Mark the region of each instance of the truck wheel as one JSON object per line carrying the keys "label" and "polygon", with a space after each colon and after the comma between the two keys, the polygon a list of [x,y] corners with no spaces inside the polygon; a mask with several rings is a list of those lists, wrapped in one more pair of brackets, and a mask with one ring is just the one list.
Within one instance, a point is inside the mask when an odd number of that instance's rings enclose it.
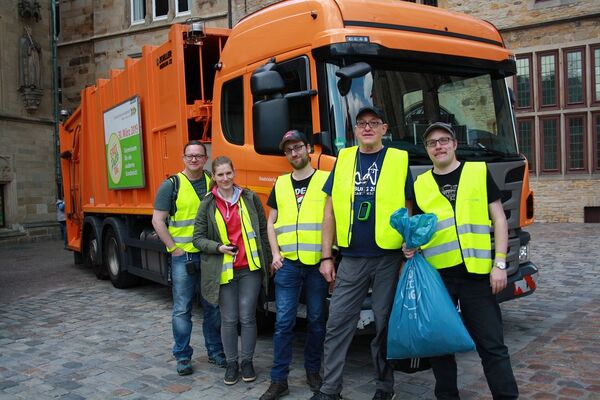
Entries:
{"label": "truck wheel", "polygon": [[125,263],[126,257],[123,250],[122,243],[123,243],[119,230],[115,229],[115,225],[111,224],[111,226],[107,228],[104,240],[104,263],[110,279],[113,285],[117,288],[123,289],[135,285],[140,279],[136,276],[132,275],[125,270]]}
{"label": "truck wheel", "polygon": [[100,258],[100,243],[99,241],[101,229],[101,223],[99,219],[95,217],[86,217],[85,225],[86,227],[86,233],[84,236],[84,243],[82,247],[84,267],[91,268],[97,278],[103,280],[108,279],[108,273]]}

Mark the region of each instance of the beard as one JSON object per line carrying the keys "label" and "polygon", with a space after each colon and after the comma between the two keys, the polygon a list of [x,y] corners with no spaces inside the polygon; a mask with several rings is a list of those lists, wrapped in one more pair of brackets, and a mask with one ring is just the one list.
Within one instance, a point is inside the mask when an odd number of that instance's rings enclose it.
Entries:
{"label": "beard", "polygon": [[304,168],[309,163],[310,159],[308,155],[307,155],[297,160],[294,164],[293,162],[292,167],[296,170],[300,170]]}

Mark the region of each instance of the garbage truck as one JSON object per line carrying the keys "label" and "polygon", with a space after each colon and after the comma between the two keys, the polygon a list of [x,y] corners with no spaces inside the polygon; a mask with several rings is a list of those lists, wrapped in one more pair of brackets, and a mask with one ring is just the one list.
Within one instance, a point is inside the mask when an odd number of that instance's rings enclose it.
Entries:
{"label": "garbage truck", "polygon": [[354,145],[353,118],[361,106],[374,105],[384,110],[390,127],[384,141],[386,145],[408,151],[413,177],[432,167],[422,142],[422,132],[433,120],[451,123],[458,136],[458,158],[468,161],[485,161],[502,194],[502,201],[509,225],[509,249],[507,257],[509,285],[498,297],[499,302],[530,295],[535,289],[536,267],[529,258],[529,235],[524,228],[534,221],[534,196],[530,188],[527,160],[519,151],[507,79],[516,73],[515,59],[492,24],[461,14],[409,2],[377,0],[284,0],[245,17],[231,29],[209,28],[198,18],[187,24],[172,25],[162,46],[143,46],[141,58],[125,60],[123,70],[111,70],[108,77],[81,91],[81,104],[60,127],[61,164],[67,219],[68,248],[100,278],[109,278],[116,287],[125,288],[141,278],[169,284],[168,254],[151,227],[153,200],[161,181],[181,170],[183,144],[194,139],[208,143],[212,156],[227,155],[234,161],[237,182],[257,192],[264,203],[277,176],[288,171],[290,166],[277,146],[283,133],[291,128],[305,132],[312,145],[311,163],[317,168],[331,170],[340,149]]}

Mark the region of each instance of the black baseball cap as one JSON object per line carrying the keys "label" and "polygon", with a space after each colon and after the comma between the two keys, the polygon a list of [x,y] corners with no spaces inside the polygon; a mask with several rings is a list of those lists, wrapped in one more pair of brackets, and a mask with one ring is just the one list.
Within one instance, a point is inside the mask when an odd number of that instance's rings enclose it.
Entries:
{"label": "black baseball cap", "polygon": [[305,135],[301,132],[297,130],[290,130],[284,134],[281,140],[279,145],[279,149],[283,151],[286,142],[291,141],[300,141],[304,143],[305,145],[309,143]]}
{"label": "black baseball cap", "polygon": [[425,132],[423,134],[423,140],[425,140],[431,131],[435,130],[436,129],[441,129],[449,133],[455,139],[456,139],[456,135],[450,124],[442,122],[434,122],[426,128]]}
{"label": "black baseball cap", "polygon": [[367,106],[360,108],[357,114],[356,115],[356,120],[358,120],[359,116],[367,112],[374,114],[380,118],[383,122],[386,122],[385,114],[384,114],[383,110],[375,106]]}

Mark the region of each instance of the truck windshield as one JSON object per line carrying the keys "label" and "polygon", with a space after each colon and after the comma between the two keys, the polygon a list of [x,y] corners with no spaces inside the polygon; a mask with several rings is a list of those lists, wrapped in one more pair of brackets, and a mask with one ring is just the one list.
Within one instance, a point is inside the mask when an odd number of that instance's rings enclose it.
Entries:
{"label": "truck windshield", "polygon": [[332,147],[336,150],[355,145],[353,130],[356,112],[365,105],[374,105],[384,110],[389,128],[383,142],[388,146],[400,148],[408,151],[413,161],[428,160],[422,141],[422,134],[430,122],[441,121],[451,123],[457,135],[459,145],[457,155],[465,159],[482,159],[488,161],[500,158],[513,158],[518,155],[518,151],[507,89],[503,78],[494,78],[489,74],[467,76],[449,73],[428,73],[425,68],[420,72],[410,72],[391,69],[387,66],[381,67],[372,64],[372,71],[365,76],[353,79],[350,92],[342,97],[337,88],[338,77],[334,74],[340,67],[330,63],[326,66],[330,107]]}

